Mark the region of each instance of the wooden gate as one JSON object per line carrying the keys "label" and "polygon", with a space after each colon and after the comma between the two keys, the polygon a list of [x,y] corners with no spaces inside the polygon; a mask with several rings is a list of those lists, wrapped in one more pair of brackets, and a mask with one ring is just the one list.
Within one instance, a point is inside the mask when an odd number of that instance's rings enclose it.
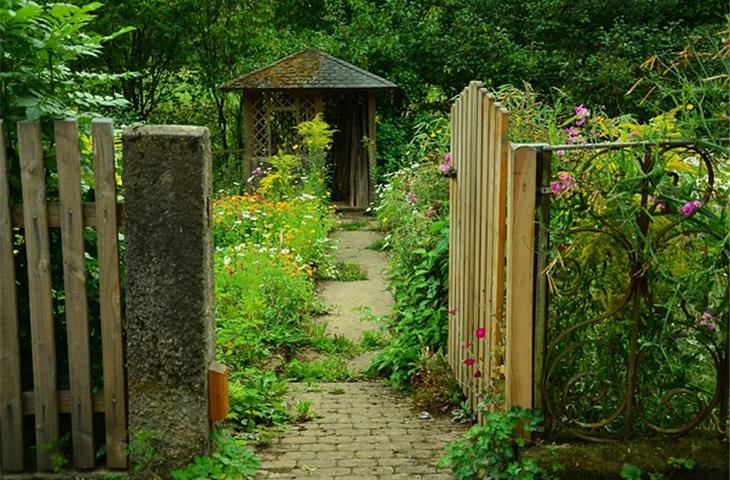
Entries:
{"label": "wooden gate", "polygon": [[451,147],[454,172],[450,192],[449,319],[448,361],[474,410],[482,400],[495,400],[504,395],[507,406],[532,407],[532,349],[535,201],[536,189],[535,150],[530,147],[512,148],[509,142],[509,114],[479,82],[472,82],[458,97],[451,110],[452,126]]}
{"label": "wooden gate", "polygon": [[[117,203],[113,129],[110,120],[95,120],[92,125],[95,203],[82,203],[79,135],[76,120],[58,121],[54,124],[57,172],[46,173],[40,123],[23,121],[17,125],[17,140],[22,186],[22,204],[10,205],[9,165],[3,123],[0,119],[0,472],[22,472],[30,462],[24,456],[29,439],[24,431],[24,416],[34,416],[36,464],[40,472],[54,469],[54,450],[58,448],[63,415],[70,415],[73,466],[77,469],[94,469],[97,451],[102,446],[94,442],[94,412],[104,412],[106,467],[124,470],[127,466],[127,423],[120,293],[118,230],[121,209]],[[85,260],[84,229],[88,227],[95,227],[98,253],[98,282],[101,338],[100,343],[103,360],[103,379],[92,378],[91,353]],[[19,333],[22,320],[16,289],[16,262],[26,264],[30,333],[31,366],[25,362]],[[68,390],[59,390],[57,356],[58,327],[62,319],[54,318],[54,304],[56,312],[64,311],[68,352]],[[51,228],[60,228],[63,262],[63,293],[52,289],[50,234]],[[47,202],[46,179],[57,180],[59,202]],[[16,258],[19,240],[25,246],[26,260]]]}

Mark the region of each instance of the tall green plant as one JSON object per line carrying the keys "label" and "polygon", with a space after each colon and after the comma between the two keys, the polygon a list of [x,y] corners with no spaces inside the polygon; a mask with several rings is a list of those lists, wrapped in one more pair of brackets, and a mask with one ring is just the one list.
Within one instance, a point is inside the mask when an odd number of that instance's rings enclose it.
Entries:
{"label": "tall green plant", "polygon": [[123,76],[76,68],[76,63],[84,59],[97,57],[102,49],[102,44],[131,30],[123,28],[110,35],[102,35],[88,31],[94,17],[93,12],[100,7],[101,3],[92,3],[82,6],[54,2],[41,5],[29,0],[1,0],[0,5],[0,95],[0,118],[17,120],[24,118],[32,120],[45,116],[54,117],[83,113],[113,107],[123,107],[127,103],[122,97],[109,91],[109,85]]}

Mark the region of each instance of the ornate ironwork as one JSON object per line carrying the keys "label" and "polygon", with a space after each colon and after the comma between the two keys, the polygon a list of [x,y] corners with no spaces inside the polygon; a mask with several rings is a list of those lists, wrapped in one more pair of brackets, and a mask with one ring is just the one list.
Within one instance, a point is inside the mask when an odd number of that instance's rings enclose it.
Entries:
{"label": "ornate ironwork", "polygon": [[[603,441],[647,433],[682,434],[700,426],[727,430],[728,398],[728,337],[730,285],[730,240],[710,222],[718,220],[709,204],[720,205],[715,189],[717,160],[706,150],[691,145],[673,144],[586,148],[577,161],[554,157],[560,169],[573,171],[578,186],[574,191],[556,184],[550,208],[550,248],[538,254],[547,256],[544,274],[549,288],[547,335],[542,382],[543,406],[550,431],[566,431],[586,440]],[[688,198],[680,198],[680,193],[695,192]]]}

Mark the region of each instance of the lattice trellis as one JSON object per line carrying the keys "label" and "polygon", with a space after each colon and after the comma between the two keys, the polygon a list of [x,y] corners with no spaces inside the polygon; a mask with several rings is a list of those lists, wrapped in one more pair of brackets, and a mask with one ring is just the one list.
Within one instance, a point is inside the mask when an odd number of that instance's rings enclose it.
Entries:
{"label": "lattice trellis", "polygon": [[249,157],[261,160],[275,154],[280,150],[284,150],[301,141],[295,130],[296,125],[304,121],[314,118],[321,110],[321,96],[319,103],[317,94],[295,94],[284,92],[267,92],[255,96],[251,103],[250,119],[249,146]]}

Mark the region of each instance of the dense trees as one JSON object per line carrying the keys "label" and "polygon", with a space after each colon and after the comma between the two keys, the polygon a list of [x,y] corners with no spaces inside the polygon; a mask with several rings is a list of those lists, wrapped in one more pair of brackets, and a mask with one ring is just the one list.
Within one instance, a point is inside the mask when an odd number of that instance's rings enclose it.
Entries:
{"label": "dense trees", "polygon": [[[240,143],[229,123],[238,121],[238,100],[223,95],[217,88],[224,81],[264,65],[303,46],[312,45],[360,65],[401,85],[405,111],[446,107],[446,101],[472,79],[479,79],[492,86],[529,83],[537,90],[546,94],[555,86],[580,103],[604,105],[611,114],[630,112],[642,116],[649,114],[641,100],[645,91],[639,89],[629,96],[625,94],[642,74],[641,65],[651,54],[665,59],[683,48],[692,36],[714,34],[726,24],[726,3],[719,0],[662,1],[586,0],[295,0],[104,0],[93,27],[105,34],[129,25],[136,29],[110,42],[92,66],[116,73],[135,71],[142,75],[121,81],[118,87],[138,119],[208,124],[213,128],[218,149]],[[80,5],[87,0],[73,0]]]}

